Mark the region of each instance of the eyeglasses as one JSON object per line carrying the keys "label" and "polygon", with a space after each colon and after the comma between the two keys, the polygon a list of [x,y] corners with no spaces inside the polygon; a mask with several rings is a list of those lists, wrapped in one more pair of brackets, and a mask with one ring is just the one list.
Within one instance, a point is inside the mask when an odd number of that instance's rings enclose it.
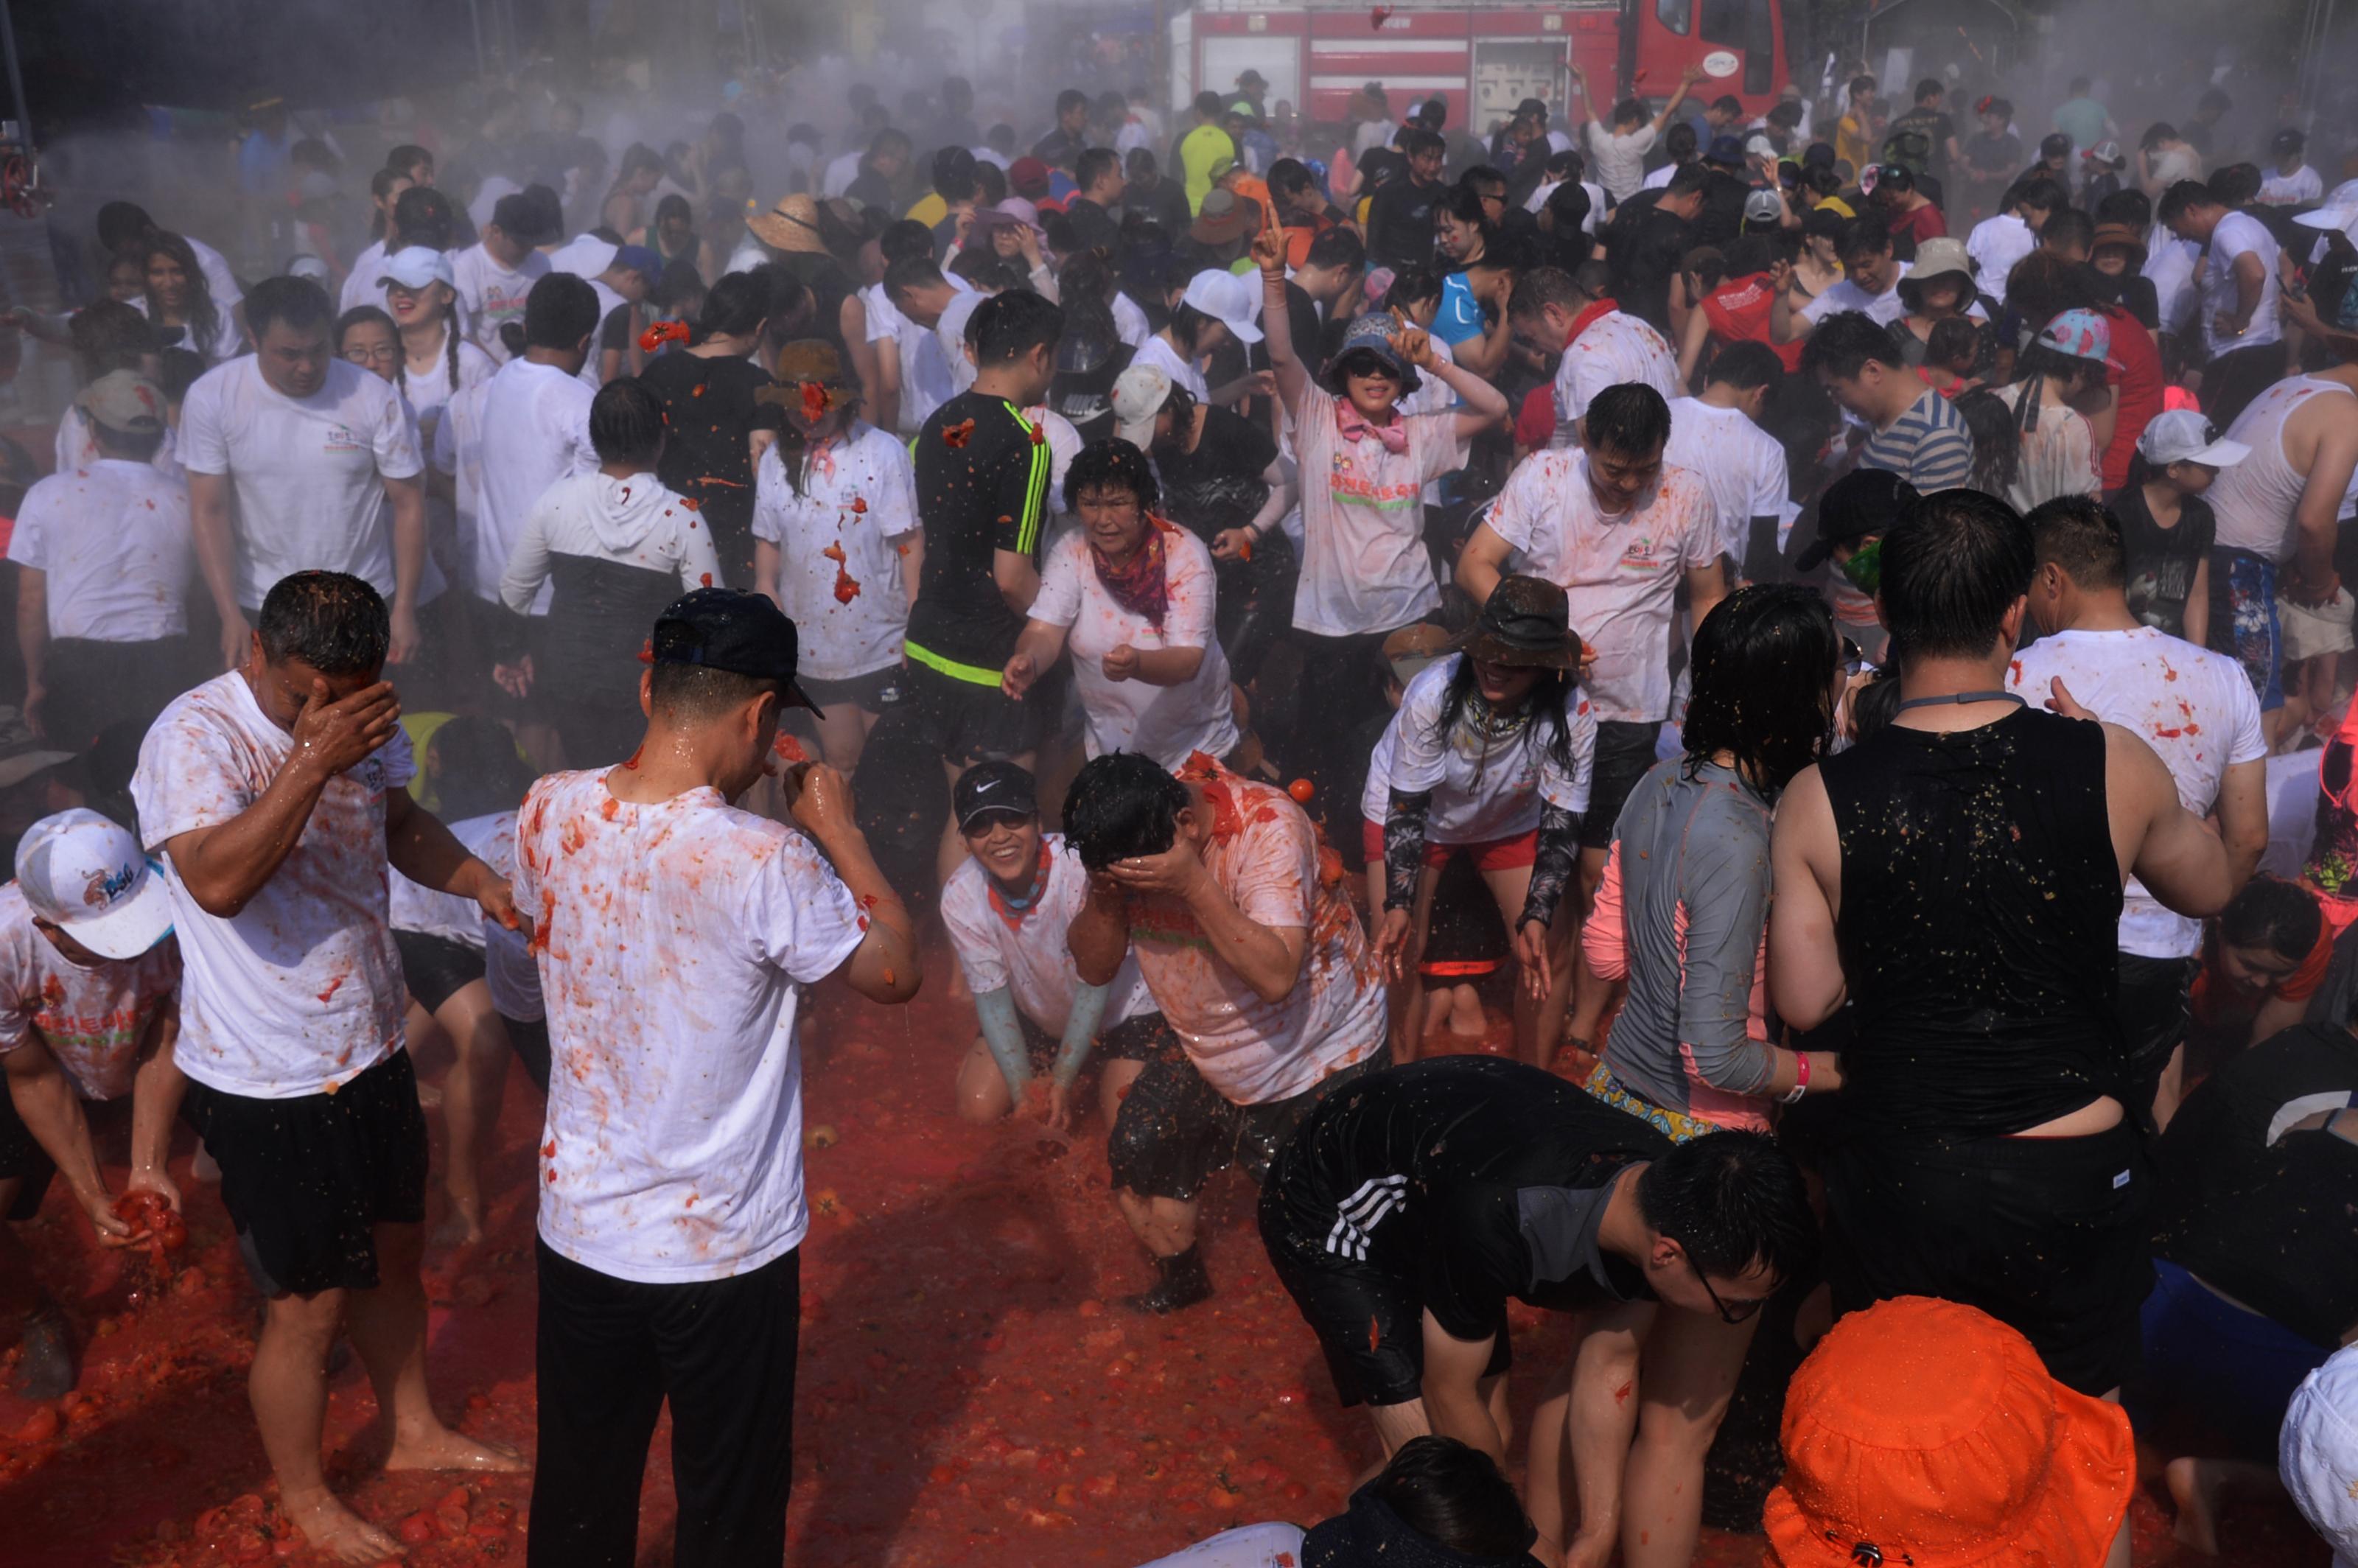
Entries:
{"label": "eyeglasses", "polygon": [[1759,1312],[1767,1303],[1767,1297],[1740,1299],[1731,1303],[1718,1295],[1708,1276],[1693,1257],[1692,1251],[1682,1242],[1682,1253],[1704,1287],[1723,1323],[1733,1325],[1747,1322]]}
{"label": "eyeglasses", "polygon": [[363,344],[355,343],[345,348],[341,355],[347,362],[358,364],[393,364],[401,358],[401,350],[398,344],[380,345],[373,348]]}

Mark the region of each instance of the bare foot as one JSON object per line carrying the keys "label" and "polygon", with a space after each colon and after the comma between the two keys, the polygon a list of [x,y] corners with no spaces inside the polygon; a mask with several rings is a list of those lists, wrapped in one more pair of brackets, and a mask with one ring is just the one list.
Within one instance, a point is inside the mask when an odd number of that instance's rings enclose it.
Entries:
{"label": "bare foot", "polygon": [[406,1555],[406,1550],[394,1537],[370,1524],[330,1494],[322,1492],[315,1502],[300,1503],[282,1498],[281,1505],[303,1532],[308,1545],[333,1562],[367,1564]]}
{"label": "bare foot", "polygon": [[2198,1458],[2181,1457],[2169,1462],[2164,1477],[2178,1511],[2172,1535],[2182,1545],[2206,1555],[2218,1555],[2217,1519],[2223,1480],[2215,1472],[2215,1467]]}
{"label": "bare foot", "polygon": [[450,1429],[438,1426],[413,1438],[396,1437],[384,1467],[389,1472],[407,1470],[469,1470],[508,1473],[526,1472],[531,1466],[517,1452],[503,1444],[473,1439]]}

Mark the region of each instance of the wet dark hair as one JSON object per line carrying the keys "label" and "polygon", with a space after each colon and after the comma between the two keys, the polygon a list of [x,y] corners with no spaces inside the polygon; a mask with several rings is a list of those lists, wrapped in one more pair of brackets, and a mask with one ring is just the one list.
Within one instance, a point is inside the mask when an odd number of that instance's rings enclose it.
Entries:
{"label": "wet dark hair", "polygon": [[649,296],[648,302],[659,312],[669,314],[680,311],[681,308],[692,302],[700,307],[708,292],[704,280],[693,262],[683,257],[667,262]]}
{"label": "wet dark hair", "polygon": [[694,218],[693,207],[686,196],[676,191],[665,195],[657,201],[653,222],[658,227],[666,221],[675,217],[693,226]]}
{"label": "wet dark hair", "polygon": [[1893,249],[1893,239],[1888,223],[1879,213],[1869,212],[1849,220],[1837,244],[1838,257],[1847,263],[1854,258],[1887,253]]}
{"label": "wet dark hair", "polygon": [[598,329],[600,312],[597,296],[587,281],[568,274],[548,273],[535,281],[527,295],[524,320],[524,341],[526,347],[571,351]]}
{"label": "wet dark hair", "polygon": [[1410,265],[1400,269],[1385,297],[1387,308],[1396,303],[1403,307],[1442,297],[1444,288],[1443,278],[1428,268]]}
{"label": "wet dark hair", "polygon": [[1065,474],[1063,490],[1066,510],[1077,512],[1080,496],[1087,491],[1106,489],[1127,490],[1134,495],[1142,513],[1152,511],[1160,502],[1160,492],[1152,465],[1137,447],[1120,438],[1107,438],[1090,444],[1074,457]]}
{"label": "wet dark hair", "polygon": [[2077,208],[2066,207],[2052,213],[2040,232],[2039,242],[2042,247],[2058,251],[2093,248],[2095,221],[2090,214]]}
{"label": "wet dark hair", "polygon": [[1805,1276],[1816,1266],[1820,1234],[1798,1167],[1773,1138],[1764,1133],[1730,1130],[1675,1146],[1645,1165],[1638,1179],[1637,1197],[1647,1224],[1660,1235],[1678,1241],[1702,1273],[1727,1280],[1758,1263],[1780,1283]]}
{"label": "wet dark hair", "polygon": [[1107,175],[1119,172],[1122,167],[1121,155],[1109,147],[1091,147],[1083,151],[1076,161],[1075,184],[1084,192]]}
{"label": "wet dark hair", "polygon": [[2099,223],[2124,223],[2140,230],[2149,227],[2152,222],[2153,200],[2144,191],[2134,187],[2126,187],[2105,197],[2097,206],[2094,216]]}
{"label": "wet dark hair", "polygon": [[1988,388],[1975,388],[1958,396],[1953,405],[1965,425],[1973,449],[1971,484],[1996,496],[2012,488],[2018,472],[2021,446],[2021,432],[2016,410]]}
{"label": "wet dark hair", "polygon": [[1304,257],[1305,265],[1325,268],[1356,270],[1364,266],[1366,259],[1364,244],[1357,234],[1347,229],[1337,226],[1321,232],[1314,237]]}
{"label": "wet dark hair", "polygon": [[[1577,767],[1564,710],[1567,697],[1577,684],[1576,671],[1542,668],[1535,672],[1539,677],[1524,699],[1522,711],[1530,716],[1531,734],[1540,738],[1541,749],[1568,777]],[[1475,661],[1470,655],[1460,658],[1444,691],[1442,705],[1430,731],[1444,752],[1460,743],[1452,740],[1462,714],[1480,697]],[[1512,738],[1498,746],[1502,765],[1516,739]]]}
{"label": "wet dark hair", "polygon": [[2263,873],[2254,876],[2229,903],[2219,917],[2218,938],[2223,945],[2266,948],[2289,959],[2305,958],[2319,939],[2322,916],[2316,896],[2300,884]]}
{"label": "wet dark hair", "polygon": [[1158,854],[1171,848],[1177,837],[1177,815],[1192,804],[1184,785],[1148,756],[1117,751],[1090,760],[1079,770],[1069,789],[1063,808],[1064,829],[1068,843],[1089,871],[1101,871],[1124,859]]}
{"label": "wet dark hair", "polygon": [[766,281],[752,273],[734,273],[717,279],[707,292],[695,326],[698,341],[716,336],[752,336],[769,315],[769,287]]}
{"label": "wet dark hair", "polygon": [[1909,659],[1929,656],[1985,657],[1996,645],[2006,612],[2026,593],[2036,565],[2031,533],[2015,509],[1994,494],[1959,487],[1922,497],[1902,513],[1882,542],[1879,595],[1891,640]]}
{"label": "wet dark hair", "polygon": [[1552,306],[1574,314],[1590,304],[1590,297],[1569,272],[1557,266],[1535,267],[1516,279],[1509,308],[1512,319],[1535,321],[1545,308]]}
{"label": "wet dark hair", "polygon": [[1469,1558],[1509,1559],[1527,1552],[1536,1536],[1511,1484],[1487,1454],[1455,1439],[1427,1434],[1406,1442],[1366,1488],[1413,1532],[1445,1550]]}
{"label": "wet dark hair", "polygon": [[1739,339],[1722,346],[1713,358],[1704,379],[1706,384],[1721,383],[1745,390],[1776,386],[1784,377],[1782,360],[1767,343]]}
{"label": "wet dark hair", "polygon": [[[1961,374],[1969,373],[1972,365],[1978,360],[1980,349],[1980,328],[1969,317],[1955,316],[1935,322],[1925,341],[1925,362]],[[1959,370],[1961,362],[1966,369]]]}
{"label": "wet dark hair", "polygon": [[888,265],[910,258],[922,258],[930,263],[934,261],[936,254],[931,231],[924,224],[912,220],[903,219],[889,224],[878,237],[879,251]]}
{"label": "wet dark hair", "polygon": [[174,346],[163,350],[160,354],[158,384],[168,404],[177,405],[183,401],[189,388],[206,373],[207,367],[202,356],[184,347]]}
{"label": "wet dark hair", "polygon": [[[210,282],[188,241],[178,234],[151,228],[138,246],[143,272],[150,260],[158,255],[168,256],[180,266],[187,280],[186,330],[189,342],[210,359],[220,338],[220,314],[215,308]],[[250,303],[247,314],[257,343],[265,326]],[[152,295],[149,299],[151,320],[159,319]]]}
{"label": "wet dark hair", "polygon": [[1633,457],[1657,453],[1666,445],[1671,430],[1671,416],[1666,400],[1651,385],[1631,382],[1607,386],[1592,399],[1582,422],[1585,444],[1592,451],[1607,450]]}
{"label": "wet dark hair", "polygon": [[1738,771],[1772,799],[1798,772],[1817,761],[1832,737],[1833,715],[1831,684],[1841,648],[1830,611],[1816,589],[1793,583],[1745,586],[1722,600],[1695,630],[1692,649],[1693,693],[1682,734],[1689,779],[1719,751],[1733,752]]}
{"label": "wet dark hair", "polygon": [[1711,170],[1700,163],[1682,165],[1672,175],[1662,189],[1665,197],[1681,197],[1702,194],[1709,186],[1711,179]]}
{"label": "wet dark hair", "polygon": [[653,466],[664,445],[665,412],[661,400],[640,379],[625,376],[609,382],[599,389],[590,406],[589,424],[592,446],[601,462],[633,462]]}
{"label": "wet dark hair", "polygon": [[70,319],[67,332],[85,383],[117,369],[138,370],[145,356],[157,351],[156,330],[147,318],[130,304],[103,298],[75,312]]}
{"label": "wet dark hair", "polygon": [[2052,498],[2031,510],[2024,519],[2033,536],[2037,562],[2057,564],[2078,586],[2087,589],[2120,588],[2125,583],[2125,551],[2118,522],[2102,503],[2090,496],[2070,495]]}
{"label": "wet dark hair", "polygon": [[1675,163],[1684,163],[1695,156],[1698,149],[1698,136],[1692,123],[1682,120],[1671,125],[1665,132],[1662,144],[1665,155]]}
{"label": "wet dark hair", "polygon": [[[341,357],[346,338],[354,328],[365,325],[381,326],[393,334],[397,349],[399,345],[399,328],[388,311],[378,306],[363,304],[344,312],[335,319],[330,332],[334,351]],[[406,354],[395,361],[395,384],[406,387]]]}
{"label": "wet dark hair", "polygon": [[535,779],[534,771],[518,752],[514,737],[502,722],[486,717],[461,715],[448,719],[435,731],[427,745],[440,816],[455,823],[514,808],[520,805]]}
{"label": "wet dark hair", "polygon": [[2182,179],[2171,185],[2162,194],[2156,211],[2157,221],[2169,226],[2194,208],[2219,204],[2207,186],[2197,180]]}
{"label": "wet dark hair", "polygon": [[1837,380],[1853,380],[1859,376],[1869,361],[1897,369],[1904,363],[1888,330],[1863,311],[1839,311],[1822,318],[1804,343],[1802,368],[1809,373],[1822,373]]}
{"label": "wet dark hair", "polygon": [[390,643],[389,613],[383,599],[369,582],[345,573],[308,569],[284,577],[269,589],[260,609],[257,630],[265,660],[275,665],[295,657],[330,677],[374,672],[383,665]]}
{"label": "wet dark hair", "polygon": [[395,199],[389,249],[417,245],[438,250],[448,250],[455,237],[455,216],[449,198],[434,187],[414,186]]}
{"label": "wet dark hair", "polygon": [[147,233],[157,227],[151,216],[136,203],[118,200],[103,203],[95,214],[95,230],[101,248],[110,254],[135,247]]}
{"label": "wet dark hair", "polygon": [[335,308],[324,290],[308,279],[282,275],[261,280],[243,297],[249,330],[257,344],[271,325],[282,323],[294,330],[332,326]]}
{"label": "wet dark hair", "polygon": [[668,723],[686,728],[710,722],[730,715],[766,693],[783,697],[784,685],[775,678],[660,660],[650,666],[649,707]]}
{"label": "wet dark hair", "polygon": [[1011,290],[992,296],[975,309],[968,326],[968,338],[975,346],[977,365],[984,367],[1013,362],[1038,347],[1055,348],[1063,332],[1064,317],[1060,308],[1033,292]]}
{"label": "wet dark hair", "polygon": [[2255,200],[2264,183],[2264,177],[2256,165],[2246,161],[2223,166],[2210,173],[2206,186],[2213,200],[2231,208],[2239,208]]}

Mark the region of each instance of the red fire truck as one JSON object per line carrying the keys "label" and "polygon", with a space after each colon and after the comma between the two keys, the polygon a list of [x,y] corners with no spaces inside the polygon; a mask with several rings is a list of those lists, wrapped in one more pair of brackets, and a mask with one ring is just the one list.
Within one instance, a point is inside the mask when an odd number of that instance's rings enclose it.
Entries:
{"label": "red fire truck", "polygon": [[1286,101],[1315,121],[1340,122],[1351,93],[1368,81],[1381,81],[1396,116],[1411,102],[1439,94],[1448,101],[1450,124],[1482,132],[1528,97],[1560,106],[1569,102],[1571,64],[1578,63],[1599,95],[1663,98],[1691,63],[1708,74],[1695,91],[1708,98],[1733,92],[1756,114],[1767,109],[1790,77],[1783,0],[1574,0],[1519,9],[1476,0],[1403,0],[1375,5],[1320,0],[1266,5],[1249,0],[1197,0],[1169,18],[1174,100],[1182,103],[1202,90],[1227,92],[1245,69],[1255,69],[1269,81],[1268,103]]}

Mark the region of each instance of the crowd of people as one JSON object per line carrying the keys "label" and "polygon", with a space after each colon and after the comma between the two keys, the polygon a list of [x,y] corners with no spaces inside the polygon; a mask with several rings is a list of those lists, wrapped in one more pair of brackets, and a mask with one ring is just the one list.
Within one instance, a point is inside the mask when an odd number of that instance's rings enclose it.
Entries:
{"label": "crowd of people", "polygon": [[[1752,114],[1694,70],[1662,100],[1525,102],[1482,139],[1371,82],[1331,136],[1245,74],[1166,124],[1147,94],[1062,92],[1028,152],[953,78],[899,117],[862,90],[841,157],[797,126],[787,189],[758,192],[734,115],[665,155],[502,106],[455,193],[423,142],[395,145],[371,182],[372,237],[254,277],[125,200],[97,210],[92,298],[7,324],[70,346],[83,380],[7,535],[24,694],[0,745],[15,882],[0,892],[0,1211],[28,1217],[56,1175],[104,1245],[151,1245],[180,1223],[174,1127],[192,1130],[263,1303],[249,1394],[285,1508],[317,1548],[363,1563],[400,1547],[332,1493],[320,1455],[328,1363],[341,1337],[368,1371],[397,1469],[532,1470],[532,1562],[629,1563],[650,1439],[670,1408],[681,1563],[777,1563],[784,1549],[806,1204],[798,1021],[816,985],[892,1007],[931,978],[975,1014],[944,1112],[1102,1131],[1112,1201],[1139,1246],[1130,1309],[1184,1326],[1218,1292],[1201,1238],[1213,1184],[1249,1183],[1260,1243],[1368,1441],[1350,1512],[1308,1533],[1279,1521],[1189,1547],[1173,1563],[1502,1563],[1671,1568],[1696,1553],[1708,1457],[1765,1320],[1813,1351],[1783,1396],[1787,1474],[1765,1521],[1781,1563],[2028,1560],[2125,1568],[2140,1445],[2190,1546],[2213,1552],[2229,1498],[2281,1488],[2349,1552],[2358,1326],[2358,660],[2342,571],[2358,540],[2358,179],[2326,188],[2295,128],[2236,162],[2210,98],[2126,155],[2097,89],[2079,81],[2028,163],[2015,106],[1929,77],[1897,114],[1869,76]],[[444,1247],[477,1246],[511,1053],[546,1105],[537,1156],[535,1448],[530,1458],[444,1425],[425,1379],[424,1221],[438,1191]],[[1509,1487],[1509,1303],[1574,1316]],[[20,1379],[56,1399],[76,1377],[69,1325],[28,1275]],[[449,1042],[437,1173],[410,1045]]]}

